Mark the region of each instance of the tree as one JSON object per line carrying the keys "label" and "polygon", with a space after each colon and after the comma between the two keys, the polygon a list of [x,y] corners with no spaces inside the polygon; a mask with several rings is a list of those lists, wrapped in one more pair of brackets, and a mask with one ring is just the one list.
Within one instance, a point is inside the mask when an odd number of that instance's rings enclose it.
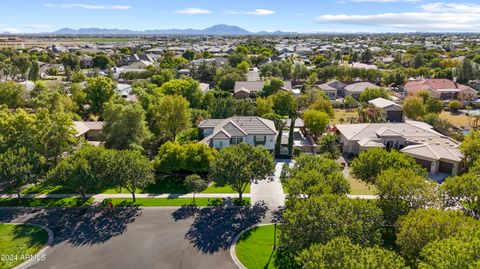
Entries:
{"label": "tree", "polygon": [[31,63],[31,68],[30,68],[28,76],[28,80],[35,81],[39,80],[40,76],[39,72],[40,68],[38,61],[34,60],[32,60]]}
{"label": "tree", "polygon": [[353,98],[353,97],[349,95],[344,98],[344,104],[345,104],[347,108],[353,108],[358,107],[358,101]]}
{"label": "tree", "polygon": [[382,148],[371,148],[371,149],[361,152],[359,156],[353,160],[350,166],[352,175],[356,178],[368,183],[375,184],[377,176],[382,172],[389,169],[399,170],[400,169],[405,168],[413,170],[420,175],[426,175],[426,171],[421,166],[417,164],[413,158],[397,151],[396,150],[388,151]]}
{"label": "tree", "polygon": [[350,188],[350,185],[343,175],[338,164],[333,160],[320,155],[302,154],[294,160],[296,161],[292,168],[288,168],[285,172],[286,173],[282,180],[282,183],[288,191],[290,199],[300,198],[304,196],[310,197],[328,194],[347,194]]}
{"label": "tree", "polygon": [[378,228],[382,222],[382,212],[375,204],[370,201],[357,199],[350,199],[345,196],[327,194],[317,197],[311,197],[303,199],[299,199],[294,203],[287,203],[286,208],[283,214],[283,223],[281,226],[281,235],[280,242],[283,247],[293,251],[301,250],[310,246],[315,243],[324,244],[338,236],[345,236],[351,239],[354,244],[358,244],[364,246],[371,246],[379,243],[381,237]]}
{"label": "tree", "polygon": [[187,79],[176,80],[172,80],[164,83],[160,88],[160,92],[166,95],[176,95],[183,96],[189,103],[192,108],[200,108],[202,100],[202,93],[199,87],[199,83],[191,78],[185,78]]}
{"label": "tree", "polygon": [[461,64],[458,70],[457,82],[462,83],[467,83],[471,80],[475,80],[477,71],[476,69],[473,65],[470,59],[466,58]]}
{"label": "tree", "polygon": [[357,122],[360,123],[379,123],[386,122],[386,114],[384,110],[372,104],[367,104],[366,106],[358,110],[358,117]]}
{"label": "tree", "polygon": [[331,103],[328,99],[324,98],[320,98],[314,102],[309,108],[312,109],[319,111],[322,111],[328,114],[329,117],[332,118],[334,117],[334,112],[333,107]]}
{"label": "tree", "polygon": [[256,103],[257,111],[257,115],[261,117],[266,114],[271,113],[273,113],[273,102],[272,98],[269,98],[257,97],[255,101]]}
{"label": "tree", "polygon": [[18,150],[10,149],[3,153],[0,153],[0,167],[3,167],[0,170],[0,183],[8,189],[15,190],[17,194],[18,198],[20,198],[22,187],[28,183],[31,183],[33,176],[32,169],[33,167],[29,159],[31,157],[27,155],[27,151],[24,147]]}
{"label": "tree", "polygon": [[77,55],[70,53],[66,53],[61,55],[60,61],[64,66],[66,68],[70,68],[70,70],[75,70],[73,71],[80,70],[80,59]]}
{"label": "tree", "polygon": [[281,90],[284,86],[284,81],[279,78],[274,77],[265,83],[261,93],[262,96],[267,97],[271,95],[275,94]]}
{"label": "tree", "polygon": [[383,80],[384,84],[387,85],[387,86],[392,84],[397,85],[402,85],[405,83],[406,79],[406,75],[404,71],[400,70],[395,70],[393,71],[392,71],[384,73]]}
{"label": "tree", "polygon": [[196,143],[189,143],[181,145],[177,142],[168,141],[161,146],[154,162],[155,169],[159,173],[168,173],[186,171],[196,173],[204,173],[208,172],[211,164],[217,155],[217,151],[206,146],[208,145]]}
{"label": "tree", "polygon": [[221,119],[228,118],[234,115],[235,113],[235,102],[236,102],[232,95],[227,97],[223,97],[217,98],[215,103],[214,103],[212,107],[209,107],[209,112],[214,119]]}
{"label": "tree", "polygon": [[150,83],[152,83],[159,87],[163,85],[163,84],[172,80],[173,80],[174,76],[173,72],[171,70],[165,69],[161,69],[160,71],[155,73],[150,79]]}
{"label": "tree", "polygon": [[193,174],[186,177],[184,182],[185,188],[186,186],[187,191],[193,193],[193,204],[195,204],[195,194],[203,191],[208,187],[208,183],[204,180],[198,175],[197,174]]}
{"label": "tree", "polygon": [[154,117],[156,132],[157,134],[161,134],[166,137],[170,139],[175,140],[177,135],[182,131],[189,128],[191,124],[191,117],[189,109],[189,103],[184,97],[176,95],[167,95],[162,98],[154,108]]}
{"label": "tree", "polygon": [[321,244],[315,244],[302,251],[295,259],[300,268],[307,269],[341,269],[346,268],[369,269],[373,268],[390,269],[396,268],[401,269],[406,268],[405,262],[403,258],[392,251],[386,250],[378,246],[369,247],[365,248],[356,244],[352,244],[350,239],[347,237],[337,237],[323,245]]}
{"label": "tree", "polygon": [[143,188],[149,184],[154,183],[154,177],[153,168],[148,158],[143,155],[138,151],[130,150],[125,150],[121,151],[116,151],[115,158],[115,166],[112,171],[113,175],[113,178],[118,180],[119,185],[124,188],[132,194],[132,199],[134,203],[136,200],[135,194],[138,188]]}
{"label": "tree", "polygon": [[209,177],[220,186],[229,185],[239,194],[239,200],[242,201],[242,195],[246,188],[251,183],[256,183],[259,181],[264,180],[272,174],[274,170],[274,163],[270,154],[264,147],[257,147],[247,144],[240,144],[226,147],[222,149],[217,157],[212,163],[210,169]]}
{"label": "tree", "polygon": [[105,70],[111,68],[109,67],[113,66],[113,63],[109,56],[105,54],[101,53],[99,54],[97,54],[93,59],[93,67],[98,68],[101,70]]}
{"label": "tree", "polygon": [[243,99],[241,100],[236,102],[235,107],[235,115],[240,116],[254,116],[256,111],[255,102],[249,99]]}
{"label": "tree", "polygon": [[454,236],[465,229],[470,229],[473,227],[479,228],[479,222],[470,217],[465,216],[463,213],[456,211],[444,211],[437,209],[429,208],[431,209],[417,209],[400,218],[397,223],[398,227],[397,238],[396,242],[400,249],[403,256],[409,259],[413,259],[418,256],[419,253],[428,243]]}
{"label": "tree", "polygon": [[384,171],[378,175],[375,181],[375,186],[377,189],[377,194],[379,198],[378,203],[379,207],[383,209],[384,217],[389,224],[394,224],[399,217],[415,209],[433,207],[438,205],[438,198],[436,190],[437,183],[430,180],[420,175],[416,172],[407,168],[401,169],[389,169]]}
{"label": "tree", "polygon": [[428,98],[426,102],[425,101],[426,111],[428,113],[441,113],[443,109],[443,103],[437,98]]}
{"label": "tree", "polygon": [[22,106],[23,101],[23,97],[25,90],[23,86],[12,81],[7,81],[9,82],[0,82],[0,105],[6,105],[10,108],[16,108]]}
{"label": "tree", "polygon": [[196,54],[194,50],[186,50],[182,55],[182,57],[190,61],[192,61],[194,59],[195,55]]}
{"label": "tree", "polygon": [[139,103],[131,104],[121,104],[109,103],[106,107],[102,117],[105,119],[103,130],[102,128],[102,134],[104,138],[106,147],[120,150],[129,149],[141,149],[143,144],[150,138],[150,132],[148,129],[145,117],[145,112]]}
{"label": "tree", "polygon": [[389,95],[389,94],[386,89],[380,88],[366,88],[359,96],[359,101],[361,102],[365,102],[365,103],[369,101],[377,98],[381,98],[388,99]]}
{"label": "tree", "polygon": [[101,115],[103,111],[104,104],[111,100],[111,99],[115,94],[114,90],[116,86],[114,82],[110,78],[104,77],[98,77],[89,79],[85,91],[86,94],[85,98],[87,102],[90,106],[89,110],[91,114],[97,115]]}
{"label": "tree", "polygon": [[304,112],[303,118],[305,125],[311,133],[313,133],[315,141],[317,140],[320,135],[324,132],[330,121],[330,118],[328,114],[324,112],[311,109],[309,109]]}
{"label": "tree", "polygon": [[456,100],[454,100],[449,102],[448,106],[451,112],[457,112],[460,108],[460,103]]}
{"label": "tree", "polygon": [[338,143],[339,139],[338,135],[332,132],[329,132],[321,136],[318,142],[318,152],[328,157],[328,158],[336,160],[340,155],[340,151]]}
{"label": "tree", "polygon": [[[450,177],[446,179],[440,188],[443,194],[445,194],[441,196],[445,199],[445,206],[459,208],[467,214],[474,217],[480,217],[480,177],[477,171],[471,171],[471,172],[458,176]],[[476,170],[475,168],[470,170]]]}
{"label": "tree", "polygon": [[452,237],[432,242],[428,244],[421,250],[417,268],[449,268],[453,269],[458,268],[478,268],[480,265],[480,238],[476,237]]}
{"label": "tree", "polygon": [[480,159],[480,131],[474,130],[470,130],[465,137],[460,146],[460,148],[462,152],[465,156],[465,158],[468,164],[472,164],[478,162],[476,161]]}
{"label": "tree", "polygon": [[276,114],[283,116],[289,116],[295,113],[296,107],[296,103],[293,94],[289,92],[284,91],[280,91],[273,95],[272,94],[273,106],[273,110],[274,110]]}
{"label": "tree", "polygon": [[422,116],[426,113],[426,109],[425,106],[420,98],[414,97],[407,97],[404,103],[403,108],[404,111],[406,116],[411,119],[415,120]]}
{"label": "tree", "polygon": [[60,185],[67,190],[76,192],[81,195],[83,199],[86,199],[86,194],[100,189],[109,186],[113,183],[112,169],[116,169],[114,166],[115,159],[114,152],[110,150],[106,150],[102,147],[84,146],[80,150],[69,156],[63,159],[51,170],[47,173],[47,184]]}

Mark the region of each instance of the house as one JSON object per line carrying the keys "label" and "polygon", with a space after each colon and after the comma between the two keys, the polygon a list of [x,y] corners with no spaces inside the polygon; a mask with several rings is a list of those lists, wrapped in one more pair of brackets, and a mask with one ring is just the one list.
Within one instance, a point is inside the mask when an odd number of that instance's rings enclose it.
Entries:
{"label": "house", "polygon": [[[258,92],[260,92],[263,88],[265,84],[265,82],[261,81],[236,81],[235,83],[234,92],[234,96],[236,99],[255,98]],[[292,85],[291,81],[284,81],[284,85],[283,89],[287,91],[292,91]]]}
{"label": "house", "polygon": [[332,100],[334,100],[341,96],[344,96],[345,94],[344,90],[347,85],[343,83],[336,80],[334,80],[320,85],[318,85],[318,89],[319,88]]}
{"label": "house", "polygon": [[420,165],[428,170],[432,176],[439,173],[446,175],[455,175],[463,170],[463,155],[459,149],[460,143],[451,138],[436,132],[433,127],[425,123],[416,121],[407,121],[400,123],[377,123],[355,124],[342,124],[336,125],[340,138],[340,143],[344,154],[358,155],[362,151],[375,147],[381,147],[388,150],[393,149],[397,149],[406,154],[413,157]]}
{"label": "house", "polygon": [[351,96],[356,99],[358,99],[360,95],[365,89],[370,88],[380,88],[380,87],[372,83],[368,82],[359,82],[357,83],[356,83],[348,85],[344,88],[345,96]]}
{"label": "house", "polygon": [[83,121],[74,121],[74,127],[77,133],[75,136],[78,137],[83,137],[89,144],[96,145],[100,145],[100,144],[102,140],[102,136],[103,122]]}
{"label": "house", "polygon": [[[303,120],[297,117],[294,124],[293,137],[293,144],[294,148],[300,148],[301,152],[308,153],[316,153],[317,146],[315,142],[306,129]],[[281,140],[280,155],[287,156],[289,155],[288,149],[289,135],[289,131],[291,124],[291,119],[283,119],[284,125]]]}
{"label": "house", "polygon": [[422,79],[424,80],[409,81],[403,86],[401,87],[407,95],[417,95],[419,91],[424,90],[428,92],[429,96],[437,98],[446,101],[461,99],[465,99],[469,100],[477,98],[477,93],[474,89],[469,86],[460,84],[448,79]]}
{"label": "house", "polygon": [[403,110],[402,106],[390,100],[382,98],[378,98],[371,100],[367,103],[374,105],[375,107],[382,108],[386,115],[386,120],[390,122],[403,122],[404,117],[403,114]]}
{"label": "house", "polygon": [[131,95],[132,91],[132,86],[133,85],[125,84],[118,83],[115,89],[114,90],[117,94],[123,97],[127,97],[127,96]]}
{"label": "house", "polygon": [[218,149],[231,145],[242,143],[258,146],[263,146],[267,149],[273,152],[275,148],[275,142],[277,135],[277,131],[273,122],[273,121],[258,117],[250,116],[242,116],[238,117],[233,117],[225,119],[210,119],[202,121],[198,126],[203,132],[204,138],[201,142]]}

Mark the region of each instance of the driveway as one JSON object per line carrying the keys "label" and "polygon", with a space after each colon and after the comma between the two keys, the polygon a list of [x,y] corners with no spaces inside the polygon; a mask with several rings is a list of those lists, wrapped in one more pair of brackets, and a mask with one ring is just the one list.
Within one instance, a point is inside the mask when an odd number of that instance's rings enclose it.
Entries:
{"label": "driveway", "polygon": [[264,201],[271,211],[275,211],[284,206],[285,202],[285,196],[280,179],[282,168],[285,163],[290,163],[290,160],[277,160],[275,166],[275,170],[273,178],[271,181],[265,180],[260,181],[256,184],[251,184],[250,191],[250,195],[252,203]]}
{"label": "driveway", "polygon": [[114,269],[149,268],[206,268],[236,268],[229,255],[228,250],[236,234],[245,228],[261,222],[265,222],[266,207],[260,203],[249,208],[226,208],[222,207],[193,209],[188,207],[180,208],[120,208],[110,209],[93,207],[89,208],[14,209],[0,209],[0,222],[27,222],[45,225],[53,230],[55,237],[53,246],[47,252],[46,261],[35,264],[30,268],[110,268]]}

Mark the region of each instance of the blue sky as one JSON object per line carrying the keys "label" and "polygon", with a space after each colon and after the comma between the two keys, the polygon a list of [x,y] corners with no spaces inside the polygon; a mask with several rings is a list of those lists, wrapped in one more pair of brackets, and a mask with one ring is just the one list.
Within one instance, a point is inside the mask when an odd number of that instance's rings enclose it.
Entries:
{"label": "blue sky", "polygon": [[390,32],[431,31],[439,32],[450,31],[480,31],[480,2],[473,0],[469,2],[422,0],[244,0],[122,0],[44,0],[22,0],[12,1],[8,0],[1,3],[0,32],[46,32],[65,27],[76,28],[116,28],[136,30],[154,29],[187,28],[201,29],[217,24],[235,25],[251,31],[274,30],[306,32]]}

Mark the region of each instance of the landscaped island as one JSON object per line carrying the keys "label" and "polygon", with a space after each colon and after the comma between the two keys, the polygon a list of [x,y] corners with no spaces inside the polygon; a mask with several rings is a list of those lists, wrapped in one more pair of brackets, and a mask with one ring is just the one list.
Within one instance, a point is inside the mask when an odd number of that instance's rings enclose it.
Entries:
{"label": "landscaped island", "polygon": [[27,260],[33,255],[34,255],[44,247],[48,240],[48,232],[39,227],[31,225],[26,225],[0,224],[0,253],[1,257],[0,262],[0,269],[12,268],[22,263]]}

